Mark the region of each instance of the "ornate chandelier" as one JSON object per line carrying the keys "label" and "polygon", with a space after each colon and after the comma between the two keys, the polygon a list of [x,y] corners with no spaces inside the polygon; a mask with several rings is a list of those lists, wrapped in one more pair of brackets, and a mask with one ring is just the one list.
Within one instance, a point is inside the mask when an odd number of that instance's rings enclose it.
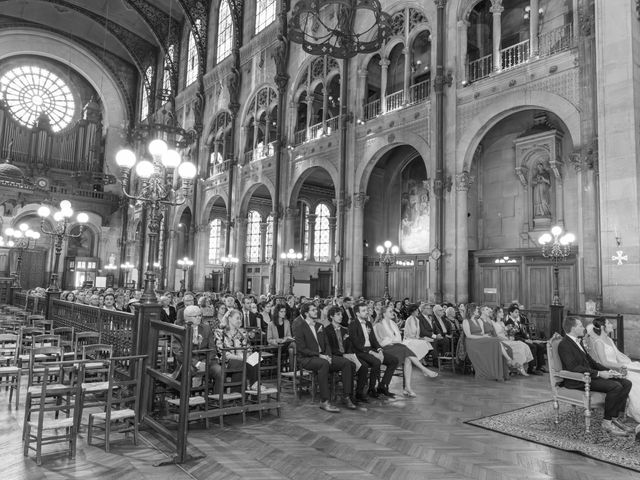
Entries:
{"label": "ornate chandelier", "polygon": [[289,24],[289,37],[292,42],[299,43],[306,52],[315,55],[327,55],[337,58],[350,58],[361,53],[370,53],[379,50],[391,34],[391,17],[383,11],[379,0],[300,0],[294,8],[293,15]]}

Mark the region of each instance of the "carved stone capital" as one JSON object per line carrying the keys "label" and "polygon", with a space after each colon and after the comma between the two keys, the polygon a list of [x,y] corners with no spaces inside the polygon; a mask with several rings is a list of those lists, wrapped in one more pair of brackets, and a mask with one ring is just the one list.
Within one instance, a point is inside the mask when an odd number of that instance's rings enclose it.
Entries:
{"label": "carved stone capital", "polygon": [[289,207],[285,210],[285,214],[287,218],[294,218],[299,216],[300,210],[296,208],[293,208]]}
{"label": "carved stone capital", "polygon": [[500,15],[504,10],[504,8],[502,4],[502,0],[491,0],[492,5],[489,9],[492,14],[496,15]]}
{"label": "carved stone capital", "polygon": [[464,171],[461,173],[456,175],[456,191],[467,192],[475,181],[475,177],[471,176],[468,171]]}
{"label": "carved stone capital", "polygon": [[358,192],[353,195],[353,203],[355,208],[360,209],[364,209],[365,206],[367,201],[369,200],[369,196],[364,192]]}

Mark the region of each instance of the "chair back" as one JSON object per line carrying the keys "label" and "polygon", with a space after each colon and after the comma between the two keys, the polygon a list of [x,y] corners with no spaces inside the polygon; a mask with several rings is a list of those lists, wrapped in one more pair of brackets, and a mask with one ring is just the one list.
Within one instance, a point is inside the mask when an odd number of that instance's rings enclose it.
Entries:
{"label": "chair back", "polygon": [[21,353],[28,354],[31,349],[32,349],[33,345],[34,336],[40,335],[44,335],[45,333],[44,329],[33,327],[22,327],[20,332],[21,344]]}
{"label": "chair back", "polygon": [[101,339],[101,334],[97,332],[93,331],[88,331],[84,332],[76,332],[75,337],[74,346],[74,350],[77,355],[81,355],[83,346],[95,344],[99,344]]}
{"label": "chair back", "polygon": [[82,346],[82,360],[106,360],[111,358],[113,353],[113,346],[106,344],[92,344]]}
{"label": "chair back", "polygon": [[53,329],[53,320],[39,319],[35,320],[33,320],[32,325],[33,327],[42,329],[43,331],[51,333]]}
{"label": "chair back", "polygon": [[49,347],[38,347],[30,349],[28,376],[28,387],[43,383],[43,369],[49,364],[58,365],[58,368],[51,370],[48,366],[46,371],[56,372],[47,374],[52,375],[56,377],[56,382],[62,382],[64,375],[62,366],[63,354],[62,348],[58,346],[56,347],[51,346]]}
{"label": "chair back", "polygon": [[549,368],[549,376],[552,393],[557,394],[558,385],[563,380],[556,375],[564,369],[558,352],[558,347],[563,338],[558,332],[555,332],[551,339],[547,343],[547,353]]}
{"label": "chair back", "polygon": [[53,347],[61,346],[60,344],[61,340],[59,336],[51,334],[45,334],[41,335],[33,335],[33,346],[34,348],[50,346],[55,346]]}
{"label": "chair back", "polygon": [[15,365],[17,364],[19,348],[19,335],[15,334],[0,334],[0,366],[11,365]]}
{"label": "chair back", "polygon": [[53,334],[60,337],[60,346],[62,346],[65,352],[73,350],[74,346],[74,327],[59,327],[53,329]]}

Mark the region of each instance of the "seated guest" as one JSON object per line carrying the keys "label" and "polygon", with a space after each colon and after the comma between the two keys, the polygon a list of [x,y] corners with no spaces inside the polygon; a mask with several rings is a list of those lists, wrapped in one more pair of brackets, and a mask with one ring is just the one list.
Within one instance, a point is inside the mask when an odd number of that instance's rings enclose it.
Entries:
{"label": "seated guest", "polygon": [[176,319],[175,323],[178,325],[182,325],[184,323],[183,319],[184,311],[186,307],[195,305],[195,297],[191,292],[187,292],[183,295],[182,302],[184,307],[177,308]]}
{"label": "seated guest", "polygon": [[[204,372],[207,367],[209,376],[215,381],[215,387],[218,394],[222,386],[221,368],[216,353],[216,345],[214,336],[210,327],[206,324],[202,324],[200,307],[194,306],[185,307],[183,322],[192,324],[192,351],[201,350],[212,350],[204,353],[193,353],[191,361],[191,373]],[[182,342],[179,336],[173,334],[172,339],[172,349],[179,366],[183,365],[183,347]]]}
{"label": "seated guest", "polygon": [[417,316],[419,315],[418,306],[414,304],[412,304],[406,307],[407,318],[405,322],[404,337],[404,344],[408,346],[414,353],[419,360],[423,359],[432,349],[437,337],[430,338],[426,336],[421,336],[420,322]]}
{"label": "seated guest", "polygon": [[462,325],[465,338],[465,342],[466,352],[474,368],[476,377],[498,380],[507,380],[509,375],[508,366],[509,357],[505,356],[501,341],[496,337],[492,337],[484,331],[483,323],[480,317],[480,308],[472,305],[467,311],[469,317],[464,320]]}
{"label": "seated guest", "polygon": [[459,319],[455,309],[453,306],[448,306],[445,311],[445,317],[448,322],[453,326],[453,334],[458,336],[461,329],[461,320]]}
{"label": "seated guest", "polygon": [[316,321],[318,314],[318,309],[313,303],[304,303],[300,309],[300,316],[293,322],[293,331],[296,344],[298,360],[302,368],[317,372],[321,401],[320,408],[326,411],[334,413],[341,410],[330,403],[329,372],[334,371],[341,371],[344,393],[344,405],[351,410],[356,408],[350,397],[351,393],[353,372],[353,363],[339,356],[332,356],[331,350],[324,334],[324,327]]}
{"label": "seated guest", "polygon": [[215,310],[211,298],[207,295],[202,295],[198,300],[198,304],[201,308],[203,317],[202,321],[211,325],[214,330],[219,326],[213,323],[215,316]]}
{"label": "seated guest", "polygon": [[[331,349],[333,356],[344,357],[345,354],[350,355],[354,359],[350,359],[354,364],[354,369],[357,368],[357,385],[363,386],[366,385],[368,374],[368,368],[364,363],[358,362],[356,363],[352,360],[357,359],[352,351],[349,339],[349,330],[342,325],[342,312],[340,307],[336,306],[330,306],[328,315],[331,322],[325,329],[325,335]],[[356,402],[363,401],[355,397]],[[365,399],[363,403],[366,403],[366,397]]]}
{"label": "seated guest", "polygon": [[116,311],[115,304],[115,295],[112,293],[108,293],[104,295],[104,302],[102,308],[107,310]]}
{"label": "seated guest", "polygon": [[220,328],[225,325],[222,324],[222,320],[225,316],[227,311],[227,307],[225,303],[222,301],[220,301],[216,303],[215,310],[216,312],[215,317],[212,323],[218,327],[215,328]]}
{"label": "seated guest", "polygon": [[513,303],[508,310],[508,317],[505,321],[505,326],[509,326],[513,329],[514,335],[514,339],[526,343],[530,349],[535,361],[529,363],[527,373],[537,375],[547,372],[545,365],[545,356],[546,344],[543,342],[534,342],[531,337],[530,330],[530,325],[521,321],[519,306]]}
{"label": "seated guest", "polygon": [[[239,369],[242,365],[245,359],[243,350],[247,349],[247,357],[252,353],[248,333],[242,326],[243,320],[242,313],[238,310],[234,309],[227,312],[226,317],[223,321],[224,327],[214,331],[215,341],[219,356],[222,357],[222,349],[230,349],[225,352],[225,358],[230,369]],[[254,366],[246,363],[246,376],[249,389],[255,390],[257,386],[258,371],[259,365]],[[241,373],[237,372],[232,375],[233,382],[238,381],[241,377]]]}
{"label": "seated guest", "polygon": [[436,305],[433,307],[434,329],[444,337],[451,337],[455,331],[455,327],[445,316],[445,309],[440,305]]}
{"label": "seated guest", "polygon": [[350,323],[354,320],[356,315],[353,308],[352,299],[349,297],[343,297],[341,307],[343,317],[342,322],[343,326],[348,328]]}
{"label": "seated guest", "polygon": [[500,339],[504,345],[510,348],[513,360],[517,366],[518,373],[524,376],[528,376],[527,370],[528,368],[528,363],[533,361],[533,356],[527,344],[509,337],[509,330],[505,325],[503,321],[504,317],[504,309],[501,307],[496,307],[493,311],[493,323],[492,327],[496,337]]}
{"label": "seated guest", "polygon": [[[382,347],[385,354],[395,357],[403,366],[404,389],[402,394],[408,397],[417,397],[411,387],[411,383],[412,365],[415,365],[426,377],[435,378],[439,373],[433,372],[422,365],[414,351],[403,343],[401,334],[395,320],[395,309],[389,306],[384,309],[382,319],[374,327],[375,336],[379,343]],[[415,339],[411,339],[410,344],[415,348],[424,356],[429,351],[424,349],[427,345],[430,349],[429,343]],[[407,307],[407,313],[411,312],[415,312],[415,305]]]}
{"label": "seated guest", "polygon": [[603,317],[597,317],[587,328],[589,335],[591,346],[587,351],[591,353],[594,360],[607,368],[619,371],[624,368],[627,369],[626,378],[631,381],[633,385],[629,395],[629,399],[625,412],[637,422],[640,422],[640,362],[633,361],[626,355],[619,351],[614,341],[610,338],[609,334],[613,331],[613,325],[609,320]]}
{"label": "seated guest", "polygon": [[[563,322],[563,328],[566,333],[565,337],[561,340],[558,346],[558,354],[562,363],[562,369],[583,374],[589,372],[591,377],[590,390],[605,393],[604,419],[602,425],[602,429],[614,435],[626,435],[625,426],[618,420],[618,416],[624,413],[632,384],[629,380],[622,378],[620,374],[596,362],[585,350],[581,341],[585,331],[582,321],[574,317],[566,317]],[[565,388],[584,390],[584,383],[576,380],[565,379],[563,383]]]}
{"label": "seated guest", "polygon": [[[398,359],[394,356],[384,352],[373,331],[372,323],[368,321],[368,312],[365,303],[357,303],[354,309],[357,320],[351,322],[348,327],[351,346],[359,361],[367,366],[370,373],[368,392],[364,393],[365,385],[358,384],[356,391],[356,398],[363,401],[367,399],[367,394],[374,398],[378,398],[380,394],[392,398],[396,396],[389,391],[389,384],[392,378],[393,374],[399,363]],[[385,363],[386,369],[384,375],[380,380],[381,364]],[[377,389],[375,383],[379,381]]]}
{"label": "seated guest", "polygon": [[279,305],[276,309],[276,315],[268,326],[267,335],[267,340],[268,344],[272,345],[287,344],[293,341],[290,322],[287,316],[287,308],[283,305]]}
{"label": "seated guest", "polygon": [[161,321],[168,323],[176,323],[177,318],[176,309],[170,304],[170,300],[168,296],[164,295],[160,297],[161,313],[160,317]]}
{"label": "seated guest", "polygon": [[432,313],[432,306],[424,301],[419,307],[417,311],[412,311],[412,314],[405,324],[405,339],[414,338],[420,339],[429,342],[434,350],[433,360],[434,366],[438,366],[438,357],[443,355],[447,351],[449,340],[442,335],[436,328],[434,323],[435,319]]}

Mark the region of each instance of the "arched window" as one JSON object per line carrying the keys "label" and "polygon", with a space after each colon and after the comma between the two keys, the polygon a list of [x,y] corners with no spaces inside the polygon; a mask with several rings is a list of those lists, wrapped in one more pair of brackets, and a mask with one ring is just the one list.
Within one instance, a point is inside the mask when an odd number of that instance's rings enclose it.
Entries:
{"label": "arched window", "polygon": [[274,152],[275,130],[275,120],[277,116],[277,108],[278,94],[273,88],[266,86],[258,91],[251,99],[248,103],[249,107],[244,122],[246,135],[245,162],[247,162],[273,156]]}
{"label": "arched window", "polygon": [[171,79],[173,60],[174,62],[174,55],[175,49],[174,45],[170,45],[168,49],[167,53],[164,59],[163,70],[163,83],[162,81],[163,96],[166,97],[173,94]]}
{"label": "arched window", "polygon": [[256,18],[255,33],[257,34],[265,28],[275,20],[276,14],[276,0],[256,0]]}
{"label": "arched window", "polygon": [[[186,86],[188,86],[195,82],[197,78],[199,67],[199,59],[196,44],[195,38],[191,30],[189,34],[188,50],[187,61],[186,82]],[[197,19],[195,22],[195,26],[196,30],[200,31],[201,20]]]}
{"label": "arched window", "polygon": [[267,226],[265,236],[265,262],[270,257],[273,246],[273,215],[269,215],[266,220]]}
{"label": "arched window", "polygon": [[247,223],[246,248],[245,255],[246,262],[260,262],[260,257],[261,245],[260,224],[262,220],[261,214],[254,210],[248,212]]}
{"label": "arched window", "polygon": [[230,55],[232,46],[233,34],[233,25],[230,8],[227,0],[222,0],[219,12],[218,30],[217,49],[217,62],[221,62],[225,58]]}
{"label": "arched window", "polygon": [[27,127],[33,127],[41,114],[47,114],[53,131],[58,132],[70,124],[76,111],[74,98],[67,84],[61,79],[50,71],[34,65],[25,65],[14,68],[3,75],[0,79],[0,98],[4,99],[14,118],[21,124]]}
{"label": "arched window", "polygon": [[309,207],[305,202],[303,210],[303,233],[303,259],[307,260],[311,257],[310,246],[310,226],[309,215],[310,211]]}
{"label": "arched window", "polygon": [[146,70],[142,84],[141,100],[140,115],[140,121],[144,120],[148,117],[149,113],[149,97],[150,93],[148,90],[147,85],[151,85],[153,78],[153,67],[149,66]]}
{"label": "arched window", "polygon": [[320,202],[315,210],[315,220],[314,243],[314,257],[316,261],[325,262],[330,261],[330,236],[329,223],[330,211],[326,204]]}
{"label": "arched window", "polygon": [[222,237],[222,222],[220,218],[212,220],[210,223],[209,242],[209,246],[208,263],[215,264],[219,263],[221,257]]}

